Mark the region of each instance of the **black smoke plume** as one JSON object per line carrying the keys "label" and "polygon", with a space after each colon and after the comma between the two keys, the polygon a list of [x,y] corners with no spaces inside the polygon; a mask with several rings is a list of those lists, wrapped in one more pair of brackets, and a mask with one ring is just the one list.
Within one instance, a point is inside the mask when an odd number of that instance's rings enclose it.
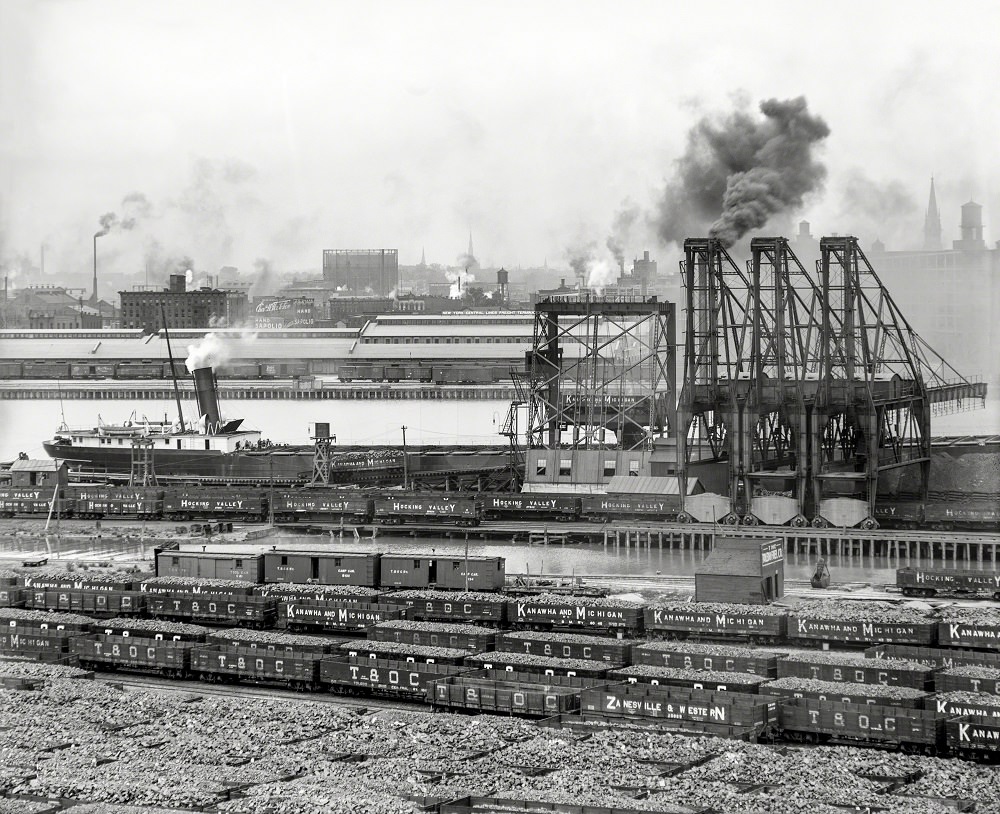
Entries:
{"label": "black smoke plume", "polygon": [[793,210],[801,205],[808,194],[822,189],[827,170],[814,156],[814,148],[830,134],[829,127],[822,119],[809,113],[805,97],[788,100],[769,99],[759,103],[761,118],[743,110],[738,110],[721,119],[702,118],[688,134],[685,153],[676,163],[675,174],[668,181],[655,218],[655,228],[664,245],[673,242],[681,245],[685,237],[702,234],[707,226],[710,235],[730,246],[751,229],[762,227],[771,216]]}

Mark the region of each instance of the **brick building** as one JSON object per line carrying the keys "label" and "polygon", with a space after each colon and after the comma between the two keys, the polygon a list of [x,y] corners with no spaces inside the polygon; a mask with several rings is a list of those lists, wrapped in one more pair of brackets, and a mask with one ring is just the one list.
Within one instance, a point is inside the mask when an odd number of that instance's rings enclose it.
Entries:
{"label": "brick building", "polygon": [[121,328],[126,329],[134,328],[154,332],[163,328],[163,313],[169,328],[194,329],[220,327],[245,324],[249,311],[246,293],[205,288],[187,291],[184,275],[171,275],[170,287],[163,290],[138,290],[120,292],[121,302]]}

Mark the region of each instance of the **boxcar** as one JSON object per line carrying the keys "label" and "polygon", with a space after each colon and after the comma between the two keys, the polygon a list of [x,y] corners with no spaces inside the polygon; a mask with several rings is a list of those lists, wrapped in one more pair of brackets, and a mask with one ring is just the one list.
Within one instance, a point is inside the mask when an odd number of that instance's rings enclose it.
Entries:
{"label": "boxcar", "polygon": [[371,521],[373,510],[373,499],[356,494],[319,489],[301,489],[294,491],[284,491],[275,493],[273,510],[275,522],[288,523],[311,521],[335,522],[341,519],[363,524]]}
{"label": "boxcar", "polygon": [[575,520],[580,515],[580,498],[570,496],[531,494],[488,494],[482,496],[482,509],[484,519],[495,520],[506,518],[529,520],[544,519],[567,521]]}
{"label": "boxcar", "polygon": [[680,510],[679,496],[634,497],[595,495],[582,497],[581,517],[586,520],[597,522],[606,522],[613,519],[620,519],[660,521],[675,518]]}
{"label": "boxcar", "polygon": [[26,361],[23,364],[23,377],[27,379],[55,379],[70,378],[71,374],[69,362],[46,362],[36,361],[32,362]]}
{"label": "boxcar", "polygon": [[[158,577],[187,577],[204,579],[238,581],[256,584],[263,582],[264,572],[264,556],[259,554],[238,554],[169,550],[155,549],[155,572]],[[248,587],[247,594],[252,591]]]}
{"label": "boxcar", "polygon": [[111,379],[115,377],[115,363],[94,364],[82,363],[75,363],[70,366],[71,375],[73,379]]}
{"label": "boxcar", "polygon": [[472,498],[430,497],[413,496],[404,498],[396,497],[375,499],[374,504],[375,519],[385,524],[401,524],[407,522],[449,522],[459,525],[474,526],[480,523],[480,504]]}
{"label": "boxcar", "polygon": [[148,362],[124,363],[119,363],[116,368],[116,377],[119,379],[161,379],[164,373],[162,362],[153,362]]}
{"label": "boxcar", "polygon": [[502,589],[506,584],[505,567],[505,559],[501,557],[473,556],[465,558],[449,558],[439,557],[436,561],[436,578],[431,583],[442,589],[462,591],[497,591]]}
{"label": "boxcar", "polygon": [[379,553],[356,553],[317,551],[270,551],[263,554],[264,583],[292,583],[305,584],[311,581],[319,585],[348,585],[374,588],[378,585],[379,567]]}
{"label": "boxcar", "polygon": [[380,560],[379,584],[384,588],[427,588],[433,586],[445,589],[477,591],[501,589],[505,583],[505,559],[495,557],[441,558],[430,558],[411,555],[400,555],[382,554]]}
{"label": "boxcar", "polygon": [[322,659],[320,666],[320,682],[335,692],[396,695],[422,701],[427,697],[429,684],[433,681],[466,671],[464,666],[451,664],[423,663],[394,659],[375,659],[353,656],[336,656]]}

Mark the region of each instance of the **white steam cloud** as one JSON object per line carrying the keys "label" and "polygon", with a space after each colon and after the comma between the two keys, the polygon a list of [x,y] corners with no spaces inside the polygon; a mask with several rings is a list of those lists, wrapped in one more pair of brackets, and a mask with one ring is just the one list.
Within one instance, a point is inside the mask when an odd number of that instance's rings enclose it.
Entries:
{"label": "white steam cloud", "polygon": [[208,367],[218,370],[224,368],[233,356],[241,353],[257,339],[257,333],[250,331],[241,331],[237,333],[221,333],[213,331],[207,334],[195,344],[188,346],[188,354],[185,364],[189,372],[193,373],[197,369]]}

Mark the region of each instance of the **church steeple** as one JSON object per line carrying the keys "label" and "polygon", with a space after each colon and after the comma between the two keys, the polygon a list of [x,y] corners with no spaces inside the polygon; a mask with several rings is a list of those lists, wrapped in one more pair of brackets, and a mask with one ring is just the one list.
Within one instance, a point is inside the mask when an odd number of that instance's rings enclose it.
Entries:
{"label": "church steeple", "polygon": [[940,215],[937,204],[933,176],[931,182],[928,207],[925,216],[923,250],[928,251],[940,251],[942,247],[942,231]]}
{"label": "church steeple", "polygon": [[425,250],[426,249],[422,248],[422,253],[421,257],[420,266],[422,268],[426,268],[426,261]]}
{"label": "church steeple", "polygon": [[468,250],[465,256],[461,260],[464,264],[467,270],[471,268],[478,268],[479,264],[475,256],[474,251],[472,234],[470,229]]}

